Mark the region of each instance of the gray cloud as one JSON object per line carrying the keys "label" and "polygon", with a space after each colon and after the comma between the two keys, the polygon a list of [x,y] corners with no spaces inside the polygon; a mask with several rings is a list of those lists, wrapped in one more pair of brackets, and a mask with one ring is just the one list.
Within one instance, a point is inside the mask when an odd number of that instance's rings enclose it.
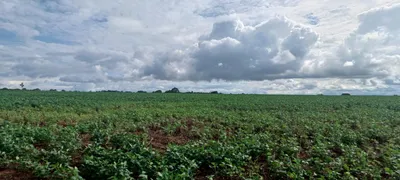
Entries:
{"label": "gray cloud", "polygon": [[383,28],[388,31],[395,31],[400,29],[400,24],[398,23],[400,18],[400,4],[396,4],[394,5],[381,7],[373,9],[370,10],[359,15],[358,19],[359,17],[360,24],[356,32],[359,34],[365,34],[375,30],[375,31],[380,29],[378,28]]}
{"label": "gray cloud", "polygon": [[60,59],[56,60],[51,58],[55,57],[41,57],[40,58],[36,57],[28,58],[12,66],[11,71],[12,69],[12,74],[19,76],[26,76],[32,78],[46,78],[57,77],[64,74],[73,74],[78,72],[81,73],[91,73],[95,72],[94,68],[82,63],[70,60],[66,61]]}
{"label": "gray cloud", "polygon": [[400,13],[400,4],[382,8],[378,8],[367,11],[359,15],[359,26],[344,39],[343,43],[332,49],[333,53],[323,53],[325,54],[312,53],[308,58],[313,59],[312,62],[303,67],[304,72],[310,77],[341,78],[384,78],[399,75],[400,71],[400,47],[400,27],[395,22],[400,21],[400,16],[397,15]]}
{"label": "gray cloud", "polygon": [[400,4],[386,7],[369,10],[359,15],[359,25],[339,46],[323,49],[319,40],[319,35],[309,28],[297,24],[285,18],[275,18],[254,26],[246,26],[240,21],[226,21],[215,23],[210,33],[200,37],[198,43],[186,49],[162,54],[145,69],[143,75],[164,80],[188,80],[197,81],[218,79],[230,81],[247,80],[267,80],[293,78],[359,78],[363,79],[374,78],[384,79],[390,76],[400,75],[400,40],[400,27],[395,22],[399,20]]}
{"label": "gray cloud", "polygon": [[107,81],[107,79],[103,76],[84,76],[86,75],[80,76],[74,75],[70,75],[68,76],[64,76],[58,79],[63,82],[71,82],[88,83],[102,83]]}
{"label": "gray cloud", "polygon": [[110,69],[114,69],[118,68],[118,64],[121,63],[128,63],[129,58],[130,58],[126,53],[108,52],[90,51],[86,50],[82,50],[82,51],[77,52],[74,57],[75,59],[80,61],[85,62],[91,65],[100,65],[104,68]]}
{"label": "gray cloud", "polygon": [[304,62],[304,59],[318,39],[318,34],[308,28],[298,25],[283,17],[278,17],[255,26],[246,26],[240,21],[228,21],[215,23],[210,34],[200,38],[198,44],[185,50],[167,54],[160,58],[161,59],[145,70],[145,75],[151,75],[157,79],[180,80],[194,80],[194,81],[219,79],[232,81],[239,80],[255,80],[274,79],[292,77],[299,71]]}
{"label": "gray cloud", "polygon": [[400,22],[400,4],[392,6],[374,9],[366,12],[359,15],[360,26],[346,39],[343,45],[339,47],[338,55],[341,63],[350,65],[346,67],[352,75],[367,75],[377,77],[384,77],[399,74],[400,57],[398,55],[400,52],[399,45],[400,47],[400,25],[395,22]]}

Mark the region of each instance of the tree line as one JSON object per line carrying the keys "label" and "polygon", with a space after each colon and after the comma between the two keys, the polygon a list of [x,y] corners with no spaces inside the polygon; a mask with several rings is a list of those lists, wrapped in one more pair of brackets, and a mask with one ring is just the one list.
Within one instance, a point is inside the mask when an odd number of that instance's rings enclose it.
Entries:
{"label": "tree line", "polygon": [[[186,92],[182,92],[177,88],[175,87],[171,89],[163,92],[162,90],[158,90],[151,92],[140,90],[135,93],[177,93],[196,94],[222,94],[217,91],[203,92],[196,92],[192,91]],[[12,90],[19,91],[17,90],[32,91],[44,91],[38,88],[32,89],[26,89],[22,83],[21,85],[21,89],[15,88],[16,89],[2,88],[0,90]],[[133,93],[135,92],[127,91],[109,90],[102,90],[100,91],[95,91],[98,92],[120,92],[129,93]],[[45,91],[47,91],[58,92],[58,90],[56,89],[52,89],[48,90]],[[60,92],[66,92],[66,90],[61,90]],[[71,92],[78,92],[80,91],[75,90]],[[88,91],[91,92],[93,91]]]}

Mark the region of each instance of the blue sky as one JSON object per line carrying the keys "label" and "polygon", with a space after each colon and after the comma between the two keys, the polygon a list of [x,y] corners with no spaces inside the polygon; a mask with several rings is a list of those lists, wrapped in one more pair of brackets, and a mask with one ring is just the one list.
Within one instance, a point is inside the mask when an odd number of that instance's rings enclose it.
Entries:
{"label": "blue sky", "polygon": [[22,41],[17,35],[15,32],[4,29],[0,29],[0,44],[7,45],[13,45],[21,43]]}
{"label": "blue sky", "polygon": [[356,94],[379,94],[386,95],[399,94],[400,76],[400,24],[400,0],[347,1],[343,0],[240,0],[158,0],[138,1],[122,0],[118,1],[100,0],[42,0],[38,1],[9,0],[0,2],[0,64],[0,86],[17,87],[19,83],[24,82],[27,88],[80,90],[96,90],[111,89],[135,91],[160,89],[165,90],[175,86],[187,91],[219,91],[229,93],[314,94],[320,93],[339,94],[346,91]]}

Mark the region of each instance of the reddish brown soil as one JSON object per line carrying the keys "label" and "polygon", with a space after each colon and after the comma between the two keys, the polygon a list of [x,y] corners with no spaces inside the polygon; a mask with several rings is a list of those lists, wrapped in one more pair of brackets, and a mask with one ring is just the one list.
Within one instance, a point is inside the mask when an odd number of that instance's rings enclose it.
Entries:
{"label": "reddish brown soil", "polygon": [[142,130],[137,130],[133,132],[133,134],[138,135],[140,135],[144,133],[144,131]]}
{"label": "reddish brown soil", "polygon": [[35,180],[39,178],[35,178],[32,173],[21,171],[16,170],[12,169],[0,169],[0,179],[3,180]]}
{"label": "reddish brown soil", "polygon": [[46,149],[47,146],[48,148],[48,144],[46,143],[36,143],[34,144],[33,144],[36,149],[40,151],[40,150],[45,149]]}
{"label": "reddish brown soil", "polygon": [[333,152],[332,156],[335,158],[342,156],[344,152],[343,151],[340,147],[335,147],[331,148],[331,150],[332,154]]}
{"label": "reddish brown soil", "polygon": [[177,132],[172,135],[168,135],[164,132],[163,132],[161,128],[157,127],[153,127],[149,129],[150,143],[152,146],[154,148],[161,151],[161,152],[165,152],[167,148],[168,144],[173,143],[171,144],[176,144],[181,145],[186,144],[190,139],[190,138],[186,136],[188,135],[179,130],[181,128],[178,128]]}
{"label": "reddish brown soil", "polygon": [[43,127],[47,125],[47,123],[43,121],[42,120],[39,124],[40,127]]}
{"label": "reddish brown soil", "polygon": [[297,156],[298,158],[303,159],[308,159],[309,157],[309,156],[306,151],[302,150],[297,154]]}
{"label": "reddish brown soil", "polygon": [[257,162],[260,166],[261,170],[261,174],[264,180],[270,179],[269,175],[270,173],[268,167],[267,159],[266,156],[263,155],[261,156],[257,159]]}
{"label": "reddish brown soil", "polygon": [[77,124],[75,121],[69,122],[62,120],[63,121],[59,121],[58,120],[57,125],[64,127],[71,126],[76,126]]}
{"label": "reddish brown soil", "polygon": [[64,121],[61,121],[57,122],[58,125],[63,127],[67,127],[68,125],[68,123]]}
{"label": "reddish brown soil", "polygon": [[82,148],[77,152],[73,155],[72,156],[72,160],[71,165],[77,167],[81,165],[83,161],[83,149],[84,149],[89,146],[88,145],[92,143],[91,138],[92,136],[89,134],[83,133],[85,134],[80,134],[79,136],[81,140],[82,144]]}
{"label": "reddish brown soil", "polygon": [[89,134],[83,133],[85,134],[80,134],[80,138],[82,142],[82,146],[85,147],[86,147],[93,142],[91,142],[91,137],[93,137]]}
{"label": "reddish brown soil", "polygon": [[[190,132],[195,126],[200,128],[203,127],[199,124],[197,124],[192,120],[188,119],[183,122],[187,126],[182,126],[177,128],[174,133],[170,134],[166,134],[159,126],[153,126],[149,127],[149,132],[148,132],[150,139],[150,143],[152,147],[161,152],[165,152],[167,149],[168,144],[172,144],[183,145],[189,142],[189,141],[198,139],[199,137],[195,135]],[[167,124],[165,123],[160,126],[164,126]],[[139,133],[141,132],[135,132],[137,133],[135,134]]]}

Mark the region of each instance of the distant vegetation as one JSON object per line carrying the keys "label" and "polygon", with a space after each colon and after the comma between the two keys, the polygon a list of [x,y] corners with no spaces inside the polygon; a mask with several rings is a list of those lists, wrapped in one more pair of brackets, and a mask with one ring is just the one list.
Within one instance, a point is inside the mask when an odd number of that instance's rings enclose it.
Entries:
{"label": "distant vegetation", "polygon": [[179,89],[175,87],[170,90],[168,90],[164,93],[180,93]]}
{"label": "distant vegetation", "polygon": [[162,93],[162,90],[157,90],[152,93]]}

